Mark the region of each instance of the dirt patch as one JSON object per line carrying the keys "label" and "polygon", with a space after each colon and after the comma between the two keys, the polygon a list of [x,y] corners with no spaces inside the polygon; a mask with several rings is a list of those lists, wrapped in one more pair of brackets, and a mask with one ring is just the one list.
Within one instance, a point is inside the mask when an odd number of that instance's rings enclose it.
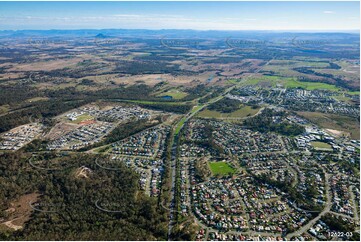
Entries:
{"label": "dirt patch", "polygon": [[87,125],[92,124],[97,122],[94,120],[84,120],[86,121],[81,121],[79,124],[83,126],[83,125]]}
{"label": "dirt patch", "polygon": [[83,60],[82,58],[74,58],[70,59],[62,59],[50,60],[35,62],[23,64],[18,64],[16,65],[7,71],[40,71],[44,70],[49,71],[57,69],[59,69],[71,66],[71,65],[75,65],[79,62]]}
{"label": "dirt patch", "polygon": [[45,137],[46,138],[51,140],[55,140],[70,132],[78,127],[80,127],[79,126],[75,124],[65,123],[59,123],[55,125]]}
{"label": "dirt patch", "polygon": [[297,112],[297,114],[320,126],[321,128],[335,130],[343,132],[342,136],[343,135],[351,136],[352,139],[360,140],[360,130],[359,121],[355,118],[340,115],[332,114],[328,114],[317,112]]}
{"label": "dirt patch", "polygon": [[23,228],[22,226],[18,225],[16,225],[13,223],[14,221],[22,219],[22,217],[9,221],[5,222],[4,221],[3,225],[7,226],[7,227],[16,231],[17,230],[19,230]]}
{"label": "dirt patch", "polygon": [[30,193],[32,194],[27,194],[22,196],[17,200],[13,202],[10,203],[10,207],[4,211],[6,212],[5,218],[1,218],[6,221],[0,224],[12,230],[18,230],[23,228],[24,223],[30,219],[30,216],[33,210],[30,206],[29,204],[35,202],[39,199],[40,194],[36,193]]}
{"label": "dirt patch", "polygon": [[340,136],[343,134],[345,134],[345,132],[337,130],[331,129],[326,129],[327,132],[333,134],[331,135]]}
{"label": "dirt patch", "polygon": [[83,166],[79,168],[78,168],[75,173],[75,177],[78,178],[86,178],[88,179],[93,173],[93,171],[91,169],[84,166]]}

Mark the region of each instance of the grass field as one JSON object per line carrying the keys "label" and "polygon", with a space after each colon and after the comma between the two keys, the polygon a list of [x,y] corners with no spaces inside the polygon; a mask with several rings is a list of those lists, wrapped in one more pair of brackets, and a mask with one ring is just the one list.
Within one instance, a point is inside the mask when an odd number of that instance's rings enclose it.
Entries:
{"label": "grass field", "polygon": [[[175,131],[175,135],[179,135],[178,134],[185,122],[187,118],[185,117],[183,117],[177,125]],[[202,106],[194,106],[191,111],[191,115],[192,114],[198,111],[202,108],[204,107]]]}
{"label": "grass field", "polygon": [[323,61],[321,62],[320,60],[316,61],[308,60],[301,60],[303,61],[297,60],[272,60],[271,64],[264,69],[275,66],[278,68],[286,68],[305,67],[316,67],[320,68],[324,67],[324,68],[329,66],[328,62],[327,61]]}
{"label": "grass field", "polygon": [[301,82],[294,80],[293,81],[287,82],[285,86],[285,87],[290,88],[302,88],[308,90],[326,90],[335,91],[339,91],[339,88],[338,88],[334,85],[324,83],[312,82]]}
{"label": "grass field", "polygon": [[62,83],[54,85],[55,84],[48,82],[50,83],[37,83],[30,86],[32,86],[41,89],[59,90],[71,87],[76,87],[77,85],[77,83],[76,82],[68,83]]}
{"label": "grass field", "polygon": [[346,116],[332,114],[328,114],[317,112],[297,112],[299,115],[304,117],[313,123],[314,123],[320,126],[321,128],[337,130],[342,131],[350,135],[352,139],[356,139],[359,140],[360,138],[360,130],[359,121],[355,118],[350,117]]}
{"label": "grass field", "polygon": [[224,176],[225,175],[233,174],[237,171],[226,162],[210,162],[209,164],[211,172],[216,176],[216,175],[220,175]]}
{"label": "grass field", "polygon": [[322,73],[331,74],[337,76],[339,76],[345,79],[352,80],[352,82],[357,83],[359,83],[360,75],[360,65],[358,64],[347,61],[336,61],[334,62],[342,68],[338,69],[327,69],[329,68],[323,69],[318,69],[315,71]]}
{"label": "grass field", "polygon": [[358,91],[350,91],[348,92],[347,93],[347,94],[352,95],[360,95],[360,92]]}
{"label": "grass field", "polygon": [[188,94],[185,92],[175,89],[171,89],[165,92],[163,92],[157,95],[159,97],[166,96],[170,96],[174,99],[181,99],[187,96]]}
{"label": "grass field", "polygon": [[201,106],[194,106],[191,111],[191,115],[192,114],[199,111],[202,107],[203,109],[203,105]]}
{"label": "grass field", "polygon": [[242,104],[241,108],[233,112],[229,113],[222,113],[217,111],[206,109],[202,110],[197,116],[199,117],[208,118],[245,118],[245,117],[254,115],[261,109],[259,108],[253,109],[251,106],[243,105]]}
{"label": "grass field", "polygon": [[[359,73],[360,65],[350,61],[332,61],[341,67],[340,69],[329,69],[329,62],[324,59],[316,58],[308,58],[310,57],[303,58],[299,57],[295,57],[290,60],[274,60],[268,65],[263,67],[263,70],[272,72],[276,75],[286,77],[309,77],[308,74],[301,73],[293,69],[295,68],[306,67],[319,73],[330,74],[341,77],[344,79],[350,80],[353,86],[359,86]],[[310,75],[315,77],[317,75]]]}
{"label": "grass field", "polygon": [[186,117],[183,117],[180,121],[176,127],[175,131],[175,135],[179,135],[178,134],[180,131],[182,127],[186,120]]}
{"label": "grass field", "polygon": [[220,118],[222,116],[222,112],[221,114],[220,112],[207,109],[206,109],[202,110],[202,111],[198,113],[197,117],[210,118]]}
{"label": "grass field", "polygon": [[281,77],[275,76],[260,76],[262,77],[252,78],[243,82],[242,81],[242,85],[258,85],[264,87],[276,87],[277,84],[279,84],[286,88],[302,88],[308,90],[322,90],[339,91],[339,88],[338,88],[334,85],[324,83],[314,82],[302,82],[298,81],[294,78]]}
{"label": "grass field", "polygon": [[332,146],[324,142],[314,141],[316,142],[311,142],[311,145],[315,148],[324,149],[328,149],[332,150]]}
{"label": "grass field", "polygon": [[45,97],[36,97],[28,99],[27,98],[26,102],[30,102],[45,101],[50,99],[46,97]]}
{"label": "grass field", "polygon": [[79,116],[78,116],[76,120],[72,121],[72,123],[79,123],[83,121],[89,120],[93,120],[94,118],[91,116],[87,114],[83,114]]}
{"label": "grass field", "polygon": [[342,95],[341,93],[340,95],[334,96],[335,99],[339,101],[345,102],[349,102],[348,103],[352,100],[350,97]]}
{"label": "grass field", "polygon": [[185,104],[188,102],[184,102],[180,101],[178,102],[172,101],[174,102],[158,101],[154,101],[138,100],[118,100],[121,102],[137,103],[142,104],[157,104],[172,105],[176,105]]}
{"label": "grass field", "polygon": [[9,111],[9,107],[11,106],[7,105],[3,105],[1,106],[0,107],[0,114],[3,113],[4,113]]}
{"label": "grass field", "polygon": [[228,80],[229,83],[232,84],[238,84],[239,82],[239,80],[233,79],[232,80]]}
{"label": "grass field", "polygon": [[324,68],[329,66],[328,62],[322,61],[323,62],[317,61],[306,60],[308,59],[304,60],[274,60],[268,65],[263,67],[263,70],[267,71],[271,71],[277,75],[287,77],[295,77],[306,76],[306,75],[295,70],[293,70],[294,68],[305,67]]}

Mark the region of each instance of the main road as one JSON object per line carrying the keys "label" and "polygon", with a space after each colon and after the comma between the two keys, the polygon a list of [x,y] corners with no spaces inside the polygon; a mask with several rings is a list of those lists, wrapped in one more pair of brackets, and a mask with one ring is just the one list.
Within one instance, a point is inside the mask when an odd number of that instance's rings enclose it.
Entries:
{"label": "main road", "polygon": [[[178,211],[178,209],[176,206],[177,187],[176,186],[177,172],[179,168],[177,165],[177,156],[178,158],[177,150],[179,134],[180,131],[183,127],[185,123],[199,112],[209,105],[218,101],[224,98],[226,94],[227,94],[235,88],[239,86],[238,83],[228,88],[216,97],[209,100],[205,103],[201,105],[195,105],[192,110],[183,116],[174,127],[172,140],[171,141],[171,168],[172,172],[171,177],[171,195],[172,199],[170,205],[170,219],[168,229],[168,240],[171,240],[171,232],[175,223],[175,216]],[[275,59],[275,55],[273,58],[266,62],[264,66],[255,71],[245,78],[246,80],[251,77],[255,74],[259,72],[262,68],[268,65],[271,61]]]}
{"label": "main road", "polygon": [[170,219],[168,229],[168,240],[171,240],[171,232],[173,228],[175,221],[176,214],[178,210],[176,206],[176,202],[177,190],[176,183],[178,167],[177,165],[178,157],[177,150],[178,145],[179,131],[183,128],[184,124],[201,110],[210,104],[218,101],[222,99],[226,93],[232,90],[236,86],[232,86],[226,90],[221,95],[217,97],[212,99],[200,106],[197,105],[193,107],[193,109],[182,118],[179,121],[175,126],[171,143],[172,148],[171,149],[171,177],[171,195],[172,199],[170,205]]}

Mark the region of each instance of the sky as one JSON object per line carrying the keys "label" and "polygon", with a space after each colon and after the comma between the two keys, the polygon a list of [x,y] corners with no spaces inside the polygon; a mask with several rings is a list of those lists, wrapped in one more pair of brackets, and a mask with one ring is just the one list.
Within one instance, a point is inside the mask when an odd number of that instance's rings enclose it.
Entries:
{"label": "sky", "polygon": [[104,29],[108,28],[117,29],[184,29],[207,30],[308,30],[312,31],[317,30],[323,31],[336,30],[359,30],[360,6],[359,0],[352,2],[0,2],[0,30],[12,30],[35,29],[39,30],[50,29]]}

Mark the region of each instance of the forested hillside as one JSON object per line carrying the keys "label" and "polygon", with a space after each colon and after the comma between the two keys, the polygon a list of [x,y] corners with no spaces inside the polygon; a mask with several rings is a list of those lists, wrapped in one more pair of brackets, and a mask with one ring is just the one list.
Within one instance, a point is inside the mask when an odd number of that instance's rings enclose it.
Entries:
{"label": "forested hillside", "polygon": [[[166,239],[167,226],[165,210],[157,207],[157,199],[146,197],[143,193],[138,191],[138,175],[120,163],[117,171],[112,171],[101,168],[95,164],[95,157],[91,155],[80,154],[72,155],[64,154],[60,155],[48,154],[36,157],[40,160],[48,160],[42,163],[37,161],[36,166],[32,166],[29,162],[30,155],[20,152],[8,154],[1,154],[0,159],[0,210],[6,215],[5,210],[11,207],[13,203],[26,194],[38,194],[37,201],[33,201],[34,208],[30,210],[29,220],[23,224],[23,229],[13,232],[0,227],[0,239],[5,240],[153,240]],[[8,220],[13,216],[9,213]],[[27,213],[18,216],[28,216]]]}

